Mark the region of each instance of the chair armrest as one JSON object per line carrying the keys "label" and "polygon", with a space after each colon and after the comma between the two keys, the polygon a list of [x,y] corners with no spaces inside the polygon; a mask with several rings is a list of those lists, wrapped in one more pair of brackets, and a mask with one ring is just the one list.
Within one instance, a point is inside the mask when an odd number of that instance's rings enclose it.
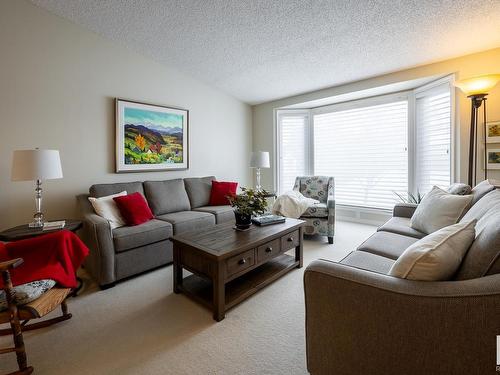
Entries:
{"label": "chair armrest", "polygon": [[500,274],[471,280],[440,282],[426,282],[401,279],[323,260],[310,263],[305,272],[304,281],[306,312],[306,339],[308,371],[312,374],[347,373],[370,373],[370,368],[378,374],[412,374],[488,373],[495,358],[495,338],[500,330],[498,315],[500,308]]}
{"label": "chair armrest", "polygon": [[330,199],[330,197],[327,201],[327,208],[330,209],[334,209],[335,207],[335,199]]}
{"label": "chair armrest", "polygon": [[111,228],[108,221],[95,213],[88,199],[88,195],[79,195],[77,199],[83,218],[83,228],[81,232],[82,239],[91,250],[85,261],[85,265],[89,270],[91,274],[95,277],[100,285],[109,284],[115,282],[115,255],[114,246]]}
{"label": "chair armrest", "polygon": [[21,258],[18,258],[14,259],[6,261],[0,263],[0,272],[6,271],[17,267],[23,263],[23,259]]}
{"label": "chair armrest", "polygon": [[394,217],[398,217],[411,218],[416,209],[418,205],[417,204],[409,203],[399,203],[394,206],[393,211],[393,215]]}
{"label": "chair armrest", "polygon": [[327,203],[327,208],[335,208],[335,191],[334,178],[332,177],[330,177],[328,181]]}

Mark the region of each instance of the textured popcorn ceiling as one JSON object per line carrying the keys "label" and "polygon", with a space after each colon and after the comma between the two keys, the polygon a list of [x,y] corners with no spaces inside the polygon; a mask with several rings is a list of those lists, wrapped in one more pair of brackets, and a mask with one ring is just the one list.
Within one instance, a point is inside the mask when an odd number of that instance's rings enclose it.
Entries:
{"label": "textured popcorn ceiling", "polygon": [[159,62],[179,69],[246,102],[253,104],[327,87],[500,46],[500,0],[351,0],[305,1],[293,0],[51,0],[32,0],[33,3]]}

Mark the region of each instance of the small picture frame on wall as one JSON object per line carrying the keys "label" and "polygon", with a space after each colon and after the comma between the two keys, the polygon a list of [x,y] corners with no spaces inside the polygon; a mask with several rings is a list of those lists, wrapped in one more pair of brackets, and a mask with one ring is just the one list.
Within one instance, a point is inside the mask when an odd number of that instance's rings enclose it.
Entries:
{"label": "small picture frame on wall", "polygon": [[495,148],[497,149],[488,149],[487,152],[487,168],[490,169],[500,169],[500,148]]}
{"label": "small picture frame on wall", "polygon": [[137,172],[179,170],[188,169],[188,141],[189,111],[184,109],[125,100],[116,98],[116,172]]}
{"label": "small picture frame on wall", "polygon": [[500,143],[500,121],[496,121],[494,122],[487,122],[486,125],[486,142],[489,143]]}

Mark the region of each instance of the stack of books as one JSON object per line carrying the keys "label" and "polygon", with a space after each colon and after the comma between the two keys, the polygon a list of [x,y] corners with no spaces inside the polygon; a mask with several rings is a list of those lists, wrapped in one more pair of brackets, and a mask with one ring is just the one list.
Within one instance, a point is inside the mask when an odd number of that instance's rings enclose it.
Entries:
{"label": "stack of books", "polygon": [[253,218],[252,221],[253,223],[259,226],[263,226],[281,223],[283,223],[287,220],[284,216],[280,216],[271,214],[265,214],[267,215],[263,215]]}

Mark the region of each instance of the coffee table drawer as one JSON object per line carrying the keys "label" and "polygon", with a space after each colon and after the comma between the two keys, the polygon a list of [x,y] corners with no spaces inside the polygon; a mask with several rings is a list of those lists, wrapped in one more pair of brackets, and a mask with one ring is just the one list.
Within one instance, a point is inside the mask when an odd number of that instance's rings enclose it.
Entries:
{"label": "coffee table drawer", "polygon": [[254,265],[255,263],[255,253],[254,249],[252,249],[236,256],[229,258],[226,262],[226,266],[227,276],[229,277],[242,271]]}
{"label": "coffee table drawer", "polygon": [[280,253],[281,251],[281,243],[279,238],[258,247],[257,250],[257,258],[258,262],[260,262],[270,258],[274,257]]}
{"label": "coffee table drawer", "polygon": [[298,246],[299,246],[300,242],[299,234],[299,230],[298,230],[291,232],[281,237],[281,251],[286,251],[294,248]]}

